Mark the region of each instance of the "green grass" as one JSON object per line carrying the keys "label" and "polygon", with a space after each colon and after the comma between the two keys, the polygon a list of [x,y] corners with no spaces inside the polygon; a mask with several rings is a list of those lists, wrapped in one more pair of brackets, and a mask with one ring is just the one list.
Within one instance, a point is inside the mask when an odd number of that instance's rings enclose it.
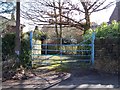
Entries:
{"label": "green grass", "polygon": [[64,60],[64,58],[71,58],[69,57],[63,57],[62,62],[61,64],[60,56],[54,56],[49,59],[51,60],[40,60],[42,61],[38,60],[34,60],[33,62],[37,64],[33,64],[33,68],[41,69],[54,70],[61,72],[68,72],[72,69],[77,68],[88,68],[90,64],[91,63],[79,62],[79,60],[71,60],[67,59],[69,60]]}

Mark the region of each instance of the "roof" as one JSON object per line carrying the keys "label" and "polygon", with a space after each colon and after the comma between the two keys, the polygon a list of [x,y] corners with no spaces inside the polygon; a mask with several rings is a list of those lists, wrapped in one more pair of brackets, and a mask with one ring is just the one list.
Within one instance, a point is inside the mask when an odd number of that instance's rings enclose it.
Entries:
{"label": "roof", "polygon": [[119,15],[120,11],[119,13],[120,9],[120,1],[116,3],[116,6],[112,14],[109,19],[109,23],[110,22],[113,20],[120,21],[120,16]]}
{"label": "roof", "polygon": [[1,15],[0,16],[0,17],[5,19],[9,20],[9,19]]}
{"label": "roof", "polygon": [[0,24],[4,25],[2,24],[12,25],[10,26],[15,26],[16,24],[17,23],[13,20],[7,18],[1,15],[0,16],[1,21]]}

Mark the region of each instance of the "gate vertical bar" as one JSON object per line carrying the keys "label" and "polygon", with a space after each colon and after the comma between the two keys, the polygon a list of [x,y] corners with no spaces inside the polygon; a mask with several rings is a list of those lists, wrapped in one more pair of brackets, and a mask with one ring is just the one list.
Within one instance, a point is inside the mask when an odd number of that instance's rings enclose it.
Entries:
{"label": "gate vertical bar", "polygon": [[94,44],[95,36],[95,32],[93,32],[92,35],[92,50],[91,53],[92,51],[91,57],[92,55],[91,60],[93,66],[94,64]]}
{"label": "gate vertical bar", "polygon": [[45,55],[47,55],[47,38],[45,41]]}
{"label": "gate vertical bar", "polygon": [[[47,55],[48,50],[47,49],[47,43],[48,43],[46,38],[45,43],[45,59],[46,59],[48,58],[46,57]],[[45,62],[47,64],[48,64],[47,60]]]}
{"label": "gate vertical bar", "polygon": [[62,63],[62,36],[60,39],[60,55],[61,65]]}
{"label": "gate vertical bar", "polygon": [[30,47],[32,51],[32,42],[33,32],[31,30],[30,35]]}
{"label": "gate vertical bar", "polygon": [[[30,47],[31,51],[33,47],[32,41],[33,35],[33,31],[31,31],[30,34]],[[31,59],[33,59],[33,55],[31,55]],[[33,64],[31,61],[31,68]]]}

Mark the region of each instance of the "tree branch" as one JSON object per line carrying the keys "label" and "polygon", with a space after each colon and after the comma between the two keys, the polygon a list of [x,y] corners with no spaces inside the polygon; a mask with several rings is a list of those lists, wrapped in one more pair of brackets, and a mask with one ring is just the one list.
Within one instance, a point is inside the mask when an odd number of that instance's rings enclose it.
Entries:
{"label": "tree branch", "polygon": [[97,0],[91,5],[90,6],[88,9],[89,10],[100,0]]}

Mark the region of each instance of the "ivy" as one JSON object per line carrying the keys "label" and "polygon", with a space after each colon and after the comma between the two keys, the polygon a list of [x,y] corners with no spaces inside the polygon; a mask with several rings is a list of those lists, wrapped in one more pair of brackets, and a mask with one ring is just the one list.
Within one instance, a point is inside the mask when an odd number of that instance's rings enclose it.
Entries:
{"label": "ivy", "polygon": [[37,30],[36,29],[33,33],[33,39],[37,40],[41,40],[42,41],[46,39],[47,38],[47,34],[44,33],[44,32]]}

